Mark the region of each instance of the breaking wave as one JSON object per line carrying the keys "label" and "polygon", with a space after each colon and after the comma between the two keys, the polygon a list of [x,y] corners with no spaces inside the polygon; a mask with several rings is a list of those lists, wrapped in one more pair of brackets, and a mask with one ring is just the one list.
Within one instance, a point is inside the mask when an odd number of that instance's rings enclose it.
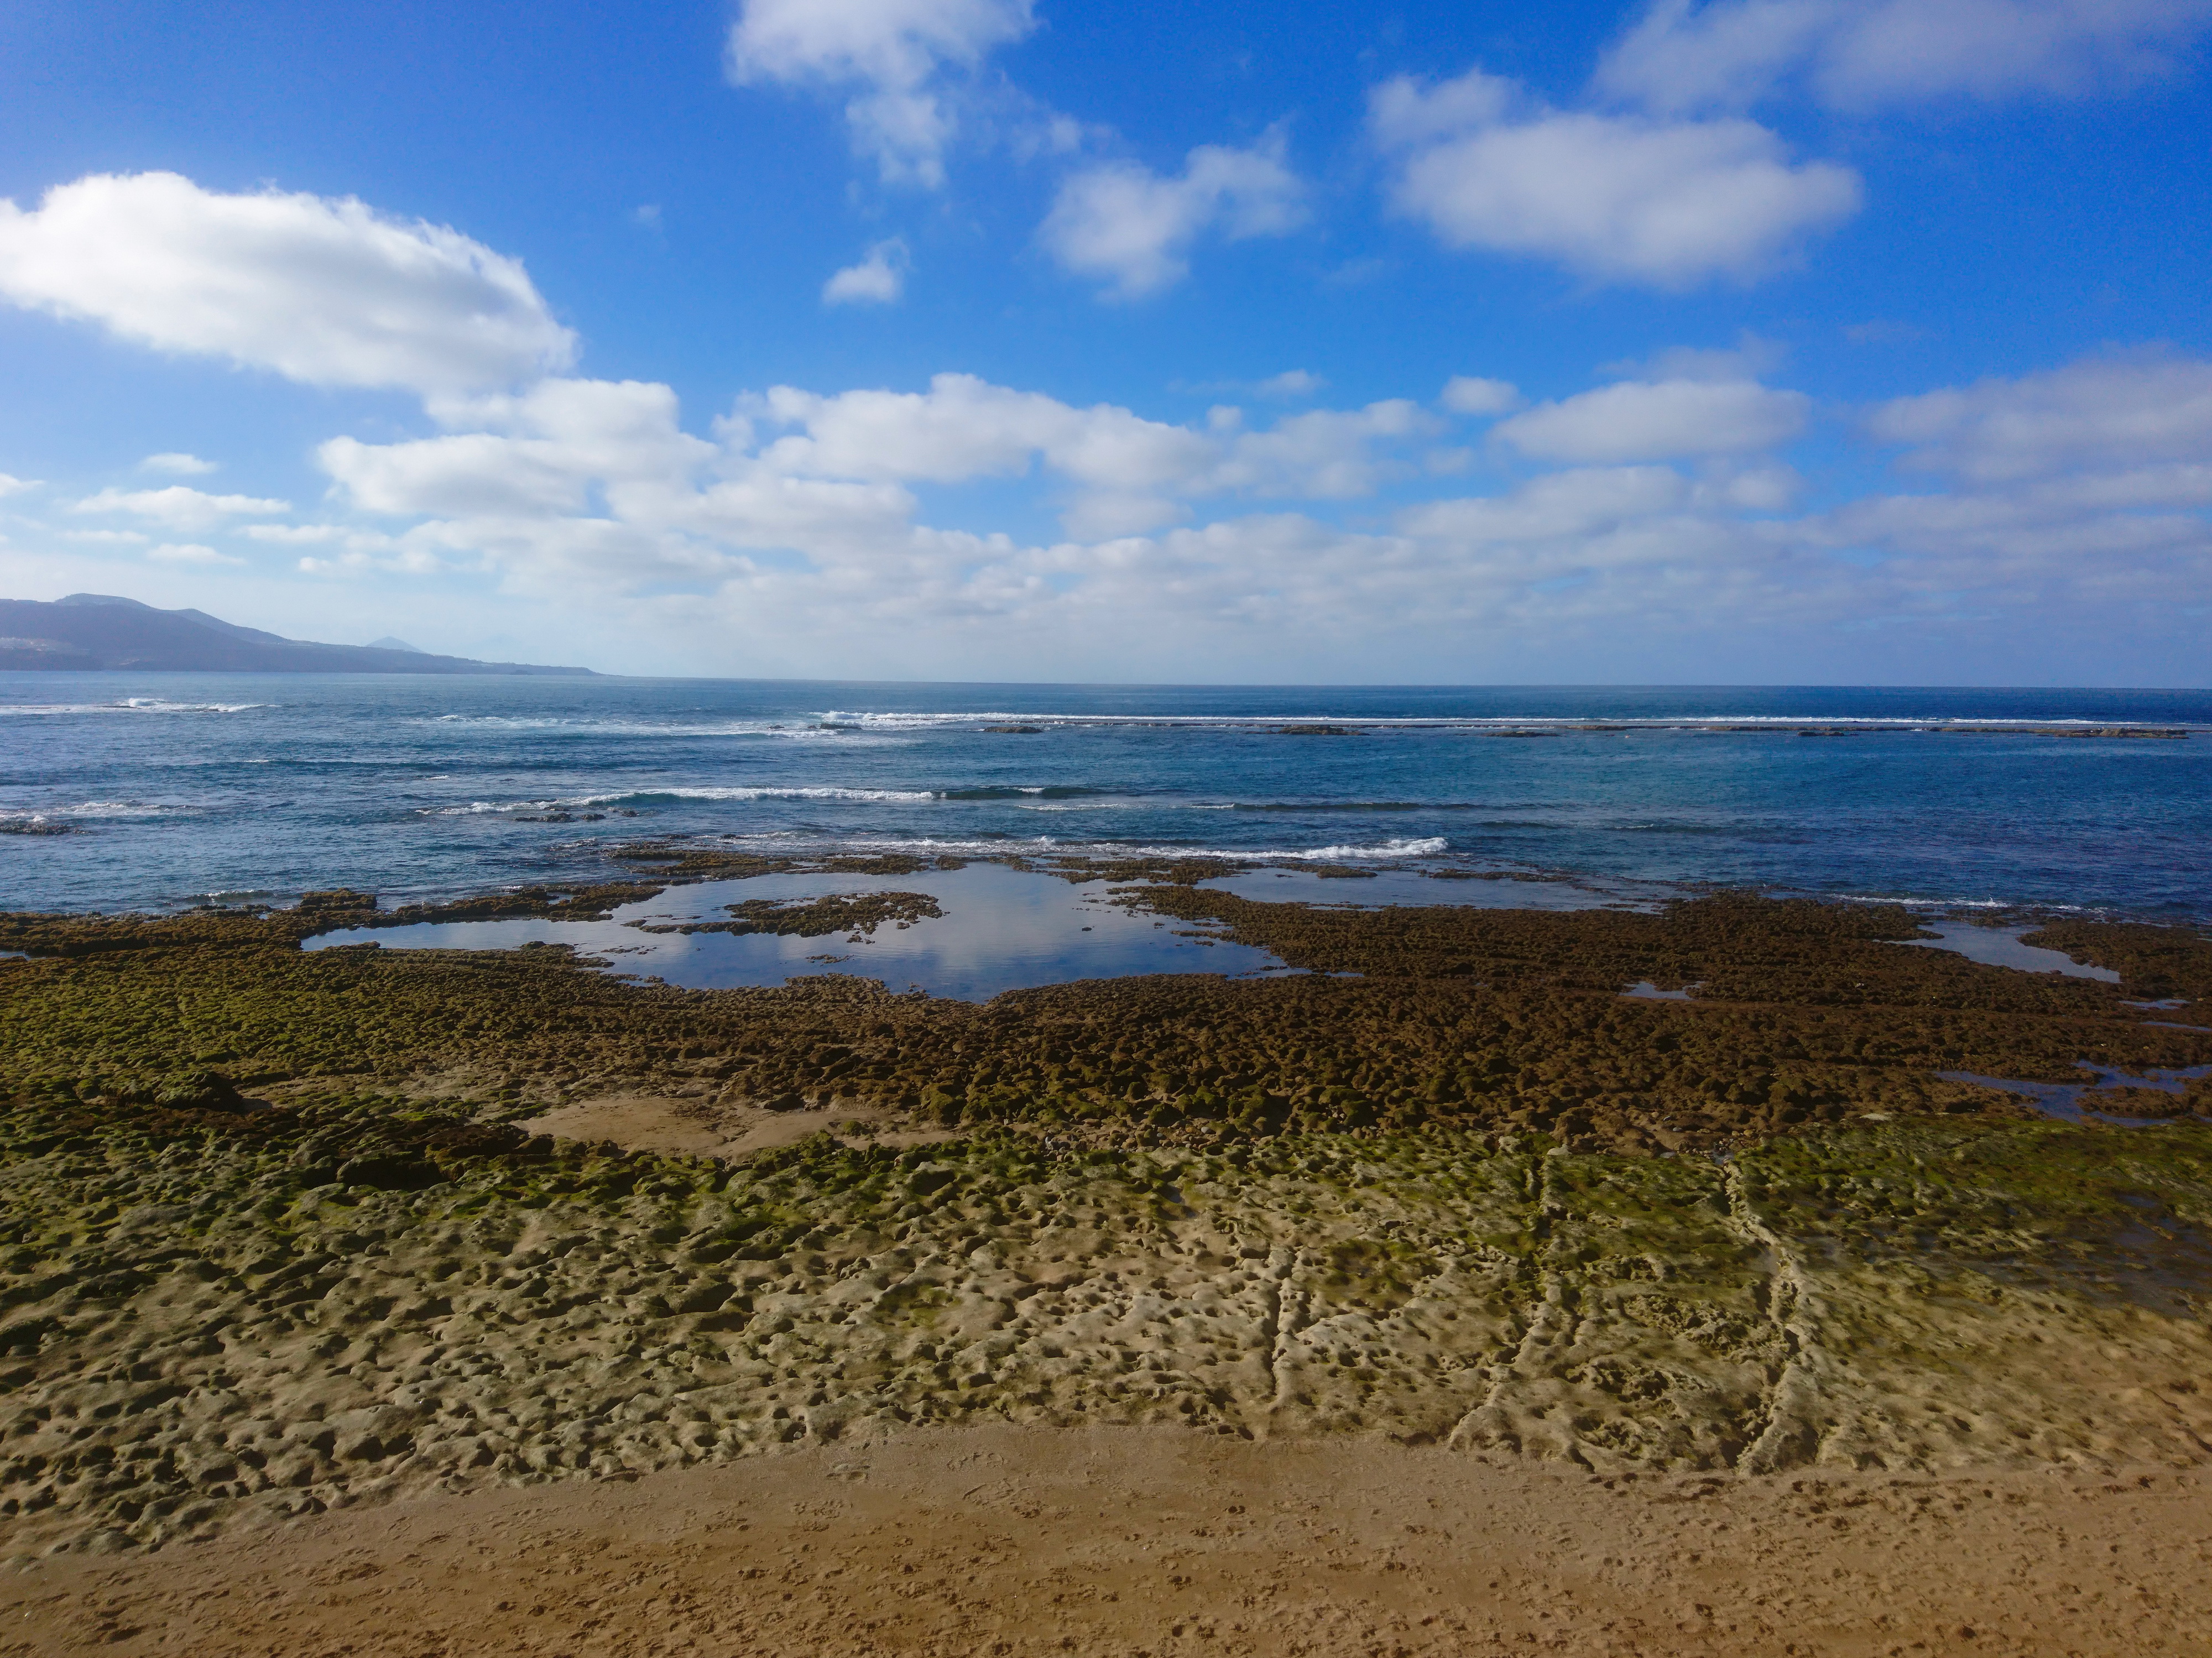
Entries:
{"label": "breaking wave", "polygon": [[156,698],[139,697],[99,703],[0,704],[0,715],[55,715],[112,714],[237,714],[280,706],[260,702],[225,703],[216,702],[181,702]]}
{"label": "breaking wave", "polygon": [[604,717],[490,715],[447,714],[423,718],[412,723],[428,726],[521,732],[541,732],[582,738],[624,736],[663,738],[765,737],[779,738],[850,739],[856,732],[805,721],[737,718],[704,721],[654,720]]}

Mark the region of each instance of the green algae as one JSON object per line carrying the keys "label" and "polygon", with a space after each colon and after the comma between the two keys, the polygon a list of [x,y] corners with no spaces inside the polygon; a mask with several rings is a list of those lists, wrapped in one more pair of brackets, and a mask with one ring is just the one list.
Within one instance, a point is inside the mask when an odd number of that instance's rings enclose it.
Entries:
{"label": "green algae", "polygon": [[[1652,918],[1419,910],[1385,917],[1249,904],[1183,884],[1146,894],[1356,980],[1108,981],[951,1005],[831,978],[780,990],[695,993],[614,981],[550,950],[495,955],[297,950],[304,932],[360,911],[358,895],[331,895],[307,914],[0,919],[0,944],[36,956],[0,965],[0,1513],[14,1551],[159,1542],[412,1490],[612,1473],[941,1421],[1172,1422],[1223,1434],[1372,1433],[1599,1468],[1947,1467],[2197,1459],[2212,1442],[2205,1298],[2212,1274],[2212,1127],[2191,1117],[2143,1131],[2050,1123],[1932,1069],[2062,1077],[2080,1057],[2135,1067],[2204,1063],[2206,1036],[2148,1025],[2126,997],[2200,993],[2212,950],[2193,935],[2075,924],[2053,941],[2127,975],[2121,987],[2023,975],[1896,946],[1911,920],[1891,912],[1714,900]],[[510,1125],[549,1102],[641,1085],[714,1099],[870,1104],[959,1135],[926,1145],[821,1135],[734,1163],[538,1138]],[[1618,986],[1640,977],[1705,986],[1688,1003],[1627,1003]]]}
{"label": "green algae", "polygon": [[[886,993],[871,982],[825,976],[774,990],[692,992],[617,981],[551,950],[481,954],[296,949],[318,922],[293,913],[149,918],[0,917],[0,947],[28,949],[37,959],[0,965],[0,1088],[64,1081],[85,1095],[141,1091],[180,1067],[209,1067],[249,1090],[312,1078],[426,1078],[481,1102],[542,1104],[649,1079],[708,1088],[733,1098],[908,1109],[943,1126],[1037,1122],[1091,1135],[1194,1138],[1438,1125],[1535,1129],[1575,1145],[1655,1151],[1840,1122],[1863,1112],[1986,1111],[2000,1102],[1936,1071],[2070,1080],[2077,1060],[2131,1070],[2206,1063],[2212,1036],[2144,1019],[2121,987],[1984,967],[1941,952],[1897,948],[1913,925],[1900,911],[1715,898],[1656,916],[1419,909],[1378,914],[1261,904],[1186,887],[1152,887],[1147,905],[1227,920],[1240,937],[1338,977],[1242,984],[1199,976],[1099,981],[1012,993],[981,1007]],[[2192,934],[2160,929],[2154,952],[2127,928],[2075,938],[2169,987],[2212,984],[2212,948]],[[1691,1002],[1656,1004],[1623,999],[1620,987],[1645,978],[1703,987]]]}
{"label": "green algae", "polygon": [[[1578,1155],[1516,1135],[1288,1136],[1214,1153],[1054,1148],[1006,1133],[904,1150],[816,1138],[740,1166],[524,1140],[495,1149],[457,1112],[337,1091],[282,1114],[22,1104],[0,1119],[0,1515],[23,1546],[70,1546],[106,1533],[140,1544],[426,1486],[559,1478],[713,1460],[923,1421],[1175,1422],[1236,1435],[1356,1431],[1613,1468],[2119,1461],[2191,1454],[2191,1395],[2130,1404],[2113,1379],[2148,1358],[2159,1383],[2190,1382],[2206,1356],[2202,1229],[2212,1193],[2212,1130],[2192,1123],[2144,1132],[1945,1120],[1860,1127],[1747,1148],[1729,1160]],[[2078,1356],[2118,1344],[2126,1356],[2084,1370]],[[2063,1339],[2078,1358],[2054,1376],[2048,1350]]]}

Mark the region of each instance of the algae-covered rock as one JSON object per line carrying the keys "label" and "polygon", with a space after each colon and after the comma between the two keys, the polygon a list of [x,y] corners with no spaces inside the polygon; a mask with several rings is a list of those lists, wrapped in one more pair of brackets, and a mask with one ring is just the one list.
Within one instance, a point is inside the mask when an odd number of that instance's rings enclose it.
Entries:
{"label": "algae-covered rock", "polygon": [[[606,1475],[933,1421],[1169,1422],[1226,1435],[1373,1433],[1601,1468],[1951,1467],[2197,1459],[2212,1439],[2206,1300],[2212,1254],[2212,1149],[2202,1081],[2157,1098],[2184,1115],[2147,1130],[2043,1122],[2004,1094],[1936,1072],[2076,1081],[2080,1060],[2136,1073],[2212,1061],[2212,1037],[2136,1003],[2212,986],[2212,948],[2191,933],[2069,922],[2053,943],[2116,967],[2122,986],[2015,973],[1917,948],[1903,911],[1714,898],[1652,915],[1307,910],[1205,890],[1191,862],[1133,872],[1162,915],[1216,920],[1317,972],[1255,984],[1194,976],[1049,987],[971,1006],[828,977],[777,990],[687,992],[594,973],[565,952],[300,951],[307,932],[400,914],[347,893],[292,911],[0,919],[0,947],[29,952],[0,977],[0,1525],[15,1549],[143,1546],[240,1522],[440,1485]],[[728,1163],[533,1137],[507,1120],[640,1088],[685,1111],[836,1104],[848,1127]],[[495,908],[604,902],[604,891],[495,895]],[[1641,980],[1699,988],[1680,1002],[1624,999]]]}
{"label": "algae-covered rock", "polygon": [[153,1093],[155,1102],[166,1106],[212,1109],[234,1109],[244,1103],[229,1078],[210,1070],[193,1069],[176,1072],[164,1078]]}

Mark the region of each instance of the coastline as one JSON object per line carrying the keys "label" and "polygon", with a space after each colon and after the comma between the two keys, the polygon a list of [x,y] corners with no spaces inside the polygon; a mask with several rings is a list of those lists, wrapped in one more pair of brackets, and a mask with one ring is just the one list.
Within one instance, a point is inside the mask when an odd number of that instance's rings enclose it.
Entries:
{"label": "coastline", "polygon": [[[1662,910],[1347,909],[1255,902],[1152,865],[1139,901],[1165,921],[1206,920],[1311,971],[1256,982],[1174,975],[1053,986],[965,1004],[830,976],[773,989],[684,991],[595,973],[564,951],[301,950],[304,935],[376,914],[342,892],[290,911],[0,919],[0,1005],[5,1061],[6,1382],[16,1414],[0,1491],[6,1553],[156,1546],[363,1501],[652,1471],[938,1424],[1171,1424],[1243,1442],[1366,1436],[1609,1473],[2196,1465],[2212,1440],[2201,1231],[2212,1165],[2207,1084],[2112,1094],[2118,1116],[2155,1108],[2162,1127],[2051,1122],[2016,1096],[1936,1073],[2064,1080],[2083,1058],[2130,1074],[2212,1062],[2212,1036],[2132,1004],[2212,999],[2212,944],[2190,932],[2069,920],[2039,935],[2120,981],[2026,973],[1914,948],[1909,913],[1715,895]],[[625,890],[488,896],[467,913],[601,911]],[[728,1156],[649,1149],[674,1127]],[[1635,982],[1699,987],[1686,1000],[1624,996]]]}

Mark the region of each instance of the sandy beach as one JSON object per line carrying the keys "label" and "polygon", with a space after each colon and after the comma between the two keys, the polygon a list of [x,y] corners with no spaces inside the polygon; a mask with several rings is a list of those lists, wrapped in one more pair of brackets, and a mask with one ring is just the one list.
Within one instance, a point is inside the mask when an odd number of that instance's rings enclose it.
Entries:
{"label": "sandy beach", "polygon": [[807,1448],[712,1470],[422,1500],[343,1512],[134,1561],[74,1556],[0,1578],[0,1653],[268,1655],[268,1658],[806,1658],[821,1654],[1026,1655],[1832,1655],[1972,1654],[2127,1658],[2199,1651],[2212,1607],[2206,1539],[2212,1497],[2200,1474],[2161,1468],[2090,1475],[2057,1471],[1945,1477],[1855,1475],[1614,1477],[1355,1439],[1227,1443],[1174,1430],[1037,1430],[1001,1427],[904,1433],[884,1441]]}

